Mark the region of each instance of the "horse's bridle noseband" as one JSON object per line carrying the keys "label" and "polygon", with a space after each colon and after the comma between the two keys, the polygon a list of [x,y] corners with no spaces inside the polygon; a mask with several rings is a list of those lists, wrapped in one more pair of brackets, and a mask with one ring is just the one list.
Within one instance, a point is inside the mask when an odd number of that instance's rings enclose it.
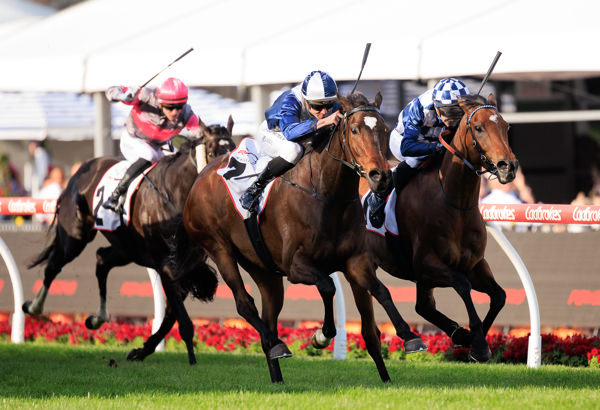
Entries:
{"label": "horse's bridle noseband", "polygon": [[343,147],[350,162],[347,161],[340,158],[337,158],[330,154],[329,147],[333,136],[337,128],[337,126],[333,129],[329,138],[329,143],[327,148],[327,152],[331,158],[347,166],[356,172],[361,177],[366,177],[366,173],[361,165],[358,163],[351,150],[346,135],[346,129],[348,118],[355,113],[363,111],[372,111],[379,114],[379,108],[372,106],[358,106],[345,113],[342,122],[342,127],[341,134]]}
{"label": "horse's bridle noseband", "polygon": [[457,151],[444,140],[440,134],[439,141],[443,144],[446,149],[463,161],[463,163],[473,171],[478,176],[488,173],[495,175],[497,175],[498,171],[497,167],[485,154],[477,142],[476,137],[471,126],[471,120],[474,114],[481,109],[487,108],[495,110],[497,113],[497,108],[492,105],[481,105],[476,108],[467,116],[466,123],[465,137],[468,131],[472,137],[472,144],[479,154],[480,158],[484,165],[484,170],[480,171],[473,166],[467,158]]}

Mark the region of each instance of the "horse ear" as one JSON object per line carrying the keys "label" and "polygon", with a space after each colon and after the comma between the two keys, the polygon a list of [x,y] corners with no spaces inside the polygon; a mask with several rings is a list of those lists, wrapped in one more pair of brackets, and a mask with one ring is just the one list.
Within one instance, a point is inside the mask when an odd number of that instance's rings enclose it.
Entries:
{"label": "horse ear", "polygon": [[382,97],[381,92],[378,91],[378,92],[375,97],[374,102],[374,106],[380,109],[382,101]]}
{"label": "horse ear", "polygon": [[232,130],[234,125],[234,121],[231,114],[230,114],[227,125],[227,130],[230,136],[232,136]]}
{"label": "horse ear", "polygon": [[349,99],[345,97],[338,93],[336,93],[337,95],[338,101],[342,108],[342,111],[343,113],[348,112],[353,108],[352,104]]}
{"label": "horse ear", "polygon": [[199,120],[199,127],[202,132],[202,136],[201,138],[203,141],[205,137],[210,134],[210,130],[209,129],[200,118]]}
{"label": "horse ear", "polygon": [[491,92],[488,97],[488,101],[494,106],[497,107],[497,101],[495,97]]}

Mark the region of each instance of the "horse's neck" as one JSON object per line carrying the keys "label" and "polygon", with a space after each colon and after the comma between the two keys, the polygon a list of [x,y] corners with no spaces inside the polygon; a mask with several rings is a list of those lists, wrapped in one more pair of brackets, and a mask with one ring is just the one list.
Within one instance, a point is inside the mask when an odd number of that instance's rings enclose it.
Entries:
{"label": "horse's neck", "polygon": [[[455,205],[462,208],[467,208],[477,204],[479,196],[480,182],[480,177],[466,164],[457,156],[447,151],[440,167],[439,174],[445,196]],[[467,142],[466,130],[461,127],[457,131],[453,139],[452,144],[458,152],[466,158],[477,170],[481,168],[480,158],[470,155],[471,151]]]}
{"label": "horse's neck", "polygon": [[189,192],[198,174],[195,163],[192,160],[191,156],[187,154],[183,154],[162,171],[165,173],[163,180],[165,181],[165,191],[169,193],[169,197],[175,207],[182,210]]}
{"label": "horse's neck", "polygon": [[314,151],[307,154],[303,161],[303,169],[302,174],[312,188],[313,185],[317,193],[331,199],[347,200],[355,198],[357,195],[360,179],[357,173],[343,163],[336,159],[346,160],[339,138],[339,132],[332,136],[331,143],[327,143],[324,148],[320,152]]}

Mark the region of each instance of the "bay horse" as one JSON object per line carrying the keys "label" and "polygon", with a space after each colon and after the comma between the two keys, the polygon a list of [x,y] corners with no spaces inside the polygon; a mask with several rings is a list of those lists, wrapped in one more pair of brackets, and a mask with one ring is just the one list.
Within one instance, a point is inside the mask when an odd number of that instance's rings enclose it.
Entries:
{"label": "bay horse", "polygon": [[[281,275],[268,268],[257,255],[242,219],[230,197],[226,185],[216,171],[229,165],[225,157],[208,165],[198,177],[190,192],[183,213],[183,225],[190,238],[205,251],[215,263],[220,274],[233,293],[238,313],[259,333],[273,383],[284,382],[278,359],[291,356],[289,349],[278,337],[277,324],[284,300],[283,274],[292,283],[316,285],[324,304],[324,324],[313,337],[313,345],[325,348],[336,334],[333,309],[335,287],[330,272],[342,271],[350,284],[362,321],[362,337],[383,381],[390,379],[381,354],[380,334],[374,319],[372,296],[382,305],[390,317],[399,336],[404,339],[407,352],[419,351],[426,348],[421,339],[412,332],[397,310],[386,287],[376,278],[373,261],[365,246],[366,229],[358,193],[360,176],[366,178],[372,191],[384,190],[390,178],[385,152],[387,141],[387,127],[379,112],[382,97],[379,92],[372,103],[360,92],[346,97],[338,95],[343,118],[333,132],[319,134],[296,166],[274,182],[265,208],[260,215],[260,227],[266,248]],[[259,288],[262,302],[262,313],[260,317],[253,299],[244,286],[237,263],[249,273]],[[177,252],[184,255],[189,252],[185,246],[178,246]]]}
{"label": "bay horse", "polygon": [[[198,173],[198,169],[217,156],[230,152],[236,146],[231,137],[234,121],[230,115],[227,128],[220,125],[207,126],[201,121],[202,139],[184,141],[177,154],[165,156],[145,176],[132,198],[131,220],[128,226],[122,226],[113,231],[101,231],[111,245],[97,249],[96,275],[99,287],[100,304],[96,314],[88,316],[85,323],[88,328],[97,329],[109,319],[106,303],[106,286],[108,274],[112,268],[133,263],[153,269],[159,274],[166,298],[166,313],[159,330],[146,341],[143,348],[132,350],[127,356],[128,360],[141,360],[154,352],[156,347],[178,321],[180,334],[186,345],[190,364],[196,363],[193,347],[193,325],[183,304],[183,300],[189,292],[202,301],[211,301],[216,291],[217,279],[215,270],[206,263],[206,254],[199,248],[193,250],[194,254],[179,271],[185,277],[177,284],[173,281],[168,238],[175,233],[172,220],[179,218],[189,191]],[[48,246],[29,264],[29,268],[45,264],[43,285],[33,300],[23,303],[23,311],[28,314],[41,314],[50,286],[63,267],[77,257],[95,237],[93,199],[96,188],[105,172],[120,160],[113,157],[99,157],[85,162],[71,178],[57,201],[55,216],[48,232],[53,232],[54,236]]]}
{"label": "bay horse", "polygon": [[[508,143],[508,124],[497,111],[495,97],[490,94],[489,101],[480,96],[465,96],[458,101],[465,114],[449,144],[442,136],[439,140],[448,148],[443,155],[419,172],[399,194],[395,206],[398,236],[387,232],[385,237],[373,232],[368,233],[367,242],[378,266],[393,276],[416,282],[416,312],[446,333],[456,345],[470,347],[470,357],[476,361],[488,361],[492,355],[485,337],[495,319],[505,303],[506,294],[496,281],[484,256],[487,239],[485,224],[478,207],[480,175],[487,173],[495,176],[503,184],[513,181],[519,165]],[[453,287],[465,304],[469,320],[469,331],[463,328],[436,309],[433,291],[437,287]],[[488,294],[490,298],[489,310],[483,321],[478,317],[470,293],[472,289]]]}

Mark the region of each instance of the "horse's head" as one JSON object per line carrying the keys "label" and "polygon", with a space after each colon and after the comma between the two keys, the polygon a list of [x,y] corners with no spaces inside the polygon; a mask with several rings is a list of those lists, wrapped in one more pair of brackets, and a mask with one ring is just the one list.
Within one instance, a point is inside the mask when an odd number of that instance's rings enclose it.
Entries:
{"label": "horse's head", "polygon": [[508,138],[509,124],[505,121],[497,110],[497,104],[495,98],[491,93],[487,101],[482,96],[464,96],[458,99],[460,106],[465,114],[456,133],[455,139],[462,139],[462,144],[468,153],[468,158],[478,170],[483,168],[485,172],[489,172],[497,177],[503,185],[514,180],[518,167],[518,162],[509,145]]}
{"label": "horse's head", "polygon": [[227,127],[224,127],[218,124],[207,126],[200,120],[200,127],[203,133],[201,144],[204,144],[205,148],[205,154],[207,163],[219,156],[230,153],[236,146],[232,138],[232,131],[234,122],[230,114],[228,121]]}
{"label": "horse's head", "polygon": [[338,100],[342,108],[341,113],[345,116],[340,122],[340,142],[347,164],[357,172],[361,177],[365,177],[369,183],[370,189],[374,192],[381,192],[385,190],[391,179],[391,174],[386,156],[388,129],[383,118],[378,111],[382,101],[381,93],[377,93],[375,100],[371,104],[363,94],[358,92],[345,97],[338,94]]}

